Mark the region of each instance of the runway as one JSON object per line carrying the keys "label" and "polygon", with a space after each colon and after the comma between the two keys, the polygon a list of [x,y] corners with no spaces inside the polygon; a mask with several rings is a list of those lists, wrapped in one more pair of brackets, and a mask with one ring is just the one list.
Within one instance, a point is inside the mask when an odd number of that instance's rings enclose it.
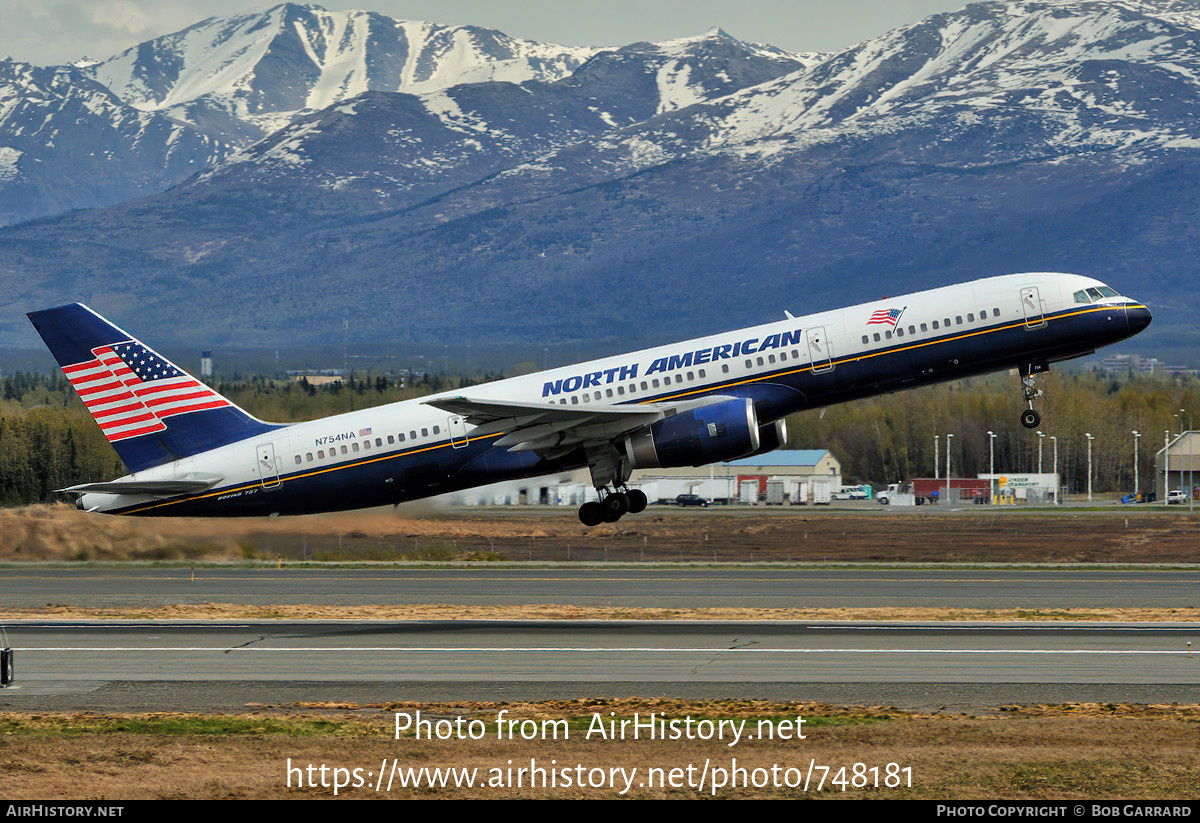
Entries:
{"label": "runway", "polygon": [[530,699],[570,692],[581,696],[627,692],[637,683],[644,694],[672,694],[679,683],[727,697],[805,696],[811,687],[872,686],[879,695],[901,696],[914,686],[974,686],[993,699],[1003,693],[1093,695],[1133,694],[1187,702],[1200,700],[1200,657],[1188,648],[1200,645],[1200,625],[1135,625],[1039,626],[996,624],[865,624],[601,622],[428,622],[403,623],[272,622],[215,624],[133,623],[119,625],[85,622],[26,624],[9,631],[20,660],[18,688],[0,692],[0,705],[16,708],[65,698],[91,705],[87,695],[117,683],[126,691],[149,693],[166,683],[205,685],[214,691],[253,682],[260,702],[305,683],[329,693],[345,688],[383,700],[411,699],[410,683],[445,700],[475,692],[475,699],[489,699],[498,683]]}
{"label": "runway", "polygon": [[[879,623],[620,621],[279,621],[215,623],[45,620],[8,625],[8,643],[17,650],[17,686],[0,692],[0,709],[184,710],[239,709],[250,703],[517,700],[604,696],[652,696],[816,700],[935,709],[997,706],[1009,702],[1200,702],[1200,624]],[[177,603],[316,604],[532,604],[700,607],[922,606],[1035,608],[1140,606],[1191,607],[1200,600],[1200,571],[1195,568],[727,567],[624,568],[507,566],[478,568],[344,567],[326,569],[166,568],[0,569],[0,601],[15,609],[57,604],[86,608],[144,608]]]}
{"label": "runway", "polygon": [[390,604],[510,605],[546,604],[589,606],[696,608],[720,606],[758,608],[946,606],[964,608],[1032,608],[1191,607],[1200,602],[1200,567],[1002,566],[804,566],[618,567],[558,565],[524,567],[520,564],[450,568],[402,567],[366,564],[355,567],[246,568],[232,567],[166,568],[109,567],[0,569],[0,602],[10,609],[41,608],[48,604],[94,608],[129,608],[201,603],[353,605]]}

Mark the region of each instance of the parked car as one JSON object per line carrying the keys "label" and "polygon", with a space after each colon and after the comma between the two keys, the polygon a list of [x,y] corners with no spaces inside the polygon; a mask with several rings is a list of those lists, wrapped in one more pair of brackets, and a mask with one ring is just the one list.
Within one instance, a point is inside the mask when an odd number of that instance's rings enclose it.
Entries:
{"label": "parked car", "polygon": [[682,494],[677,496],[675,503],[681,506],[689,506],[708,507],[709,501],[695,494]]}
{"label": "parked car", "polygon": [[843,486],[840,490],[832,495],[833,499],[842,500],[862,500],[870,498],[867,492],[858,486]]}
{"label": "parked car", "polygon": [[1181,489],[1177,489],[1168,491],[1167,502],[1169,504],[1181,504],[1187,501],[1186,493]]}

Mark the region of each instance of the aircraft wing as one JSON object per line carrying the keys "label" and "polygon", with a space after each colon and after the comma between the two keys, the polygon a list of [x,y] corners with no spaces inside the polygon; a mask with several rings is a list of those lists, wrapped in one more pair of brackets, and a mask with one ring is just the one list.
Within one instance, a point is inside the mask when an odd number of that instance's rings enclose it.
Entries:
{"label": "aircraft wing", "polygon": [[510,451],[530,450],[559,452],[587,442],[608,441],[675,414],[675,404],[610,405],[596,404],[569,407],[551,403],[532,403],[479,399],[459,396],[426,400],[425,404],[464,417],[477,428],[470,433],[474,436],[484,436],[501,432],[506,433],[494,445],[508,446]]}

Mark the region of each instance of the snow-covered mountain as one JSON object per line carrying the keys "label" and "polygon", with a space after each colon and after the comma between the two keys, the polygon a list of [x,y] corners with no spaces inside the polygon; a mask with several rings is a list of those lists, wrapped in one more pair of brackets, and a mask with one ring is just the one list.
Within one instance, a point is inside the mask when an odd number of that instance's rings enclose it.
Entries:
{"label": "snow-covered mountain", "polygon": [[937,15],[832,55],[778,79],[756,85],[670,117],[651,120],[605,136],[591,145],[571,147],[572,158],[540,159],[521,172],[533,178],[555,174],[549,170],[567,167],[589,181],[622,176],[674,160],[724,154],[747,161],[779,162],[783,156],[807,153],[818,146],[874,145],[882,158],[900,162],[943,162],[969,167],[1071,156],[1106,156],[1120,164],[1140,163],[1165,151],[1200,149],[1200,13],[1195,2],[1140,0],[1125,2],[1022,0],[974,3],[958,12]]}
{"label": "snow-covered mountain", "polygon": [[388,208],[481,179],[487,175],[559,149],[591,141],[604,134],[795,71],[815,59],[739,41],[718,29],[701,36],[660,43],[642,43],[597,53],[567,77],[557,81],[463,83],[425,94],[369,93],[297,119],[295,123],[246,148],[201,175],[198,184],[218,185],[236,180],[276,186],[291,181],[324,189],[363,190]]}
{"label": "snow-covered mountain", "polygon": [[[318,6],[283,4],[263,12],[209,19],[102,60],[86,59],[69,66],[42,68],[9,62],[0,71],[0,225],[71,209],[101,207],[161,191],[216,163],[240,147],[236,173],[243,176],[253,167],[256,178],[284,172],[307,152],[299,144],[327,128],[359,135],[378,154],[345,160],[359,169],[350,175],[328,172],[324,184],[345,185],[350,179],[374,185],[381,174],[406,191],[419,191],[423,180],[448,171],[443,181],[464,182],[515,157],[543,152],[796,70],[815,59],[762,45],[741,43],[717,29],[700,37],[606,49],[557,46],[519,39],[491,29],[399,20],[366,11],[330,12]],[[407,149],[420,138],[426,140],[427,157]]]}
{"label": "snow-covered mountain", "polygon": [[141,110],[164,112],[225,140],[241,143],[267,135],[304,113],[323,109],[369,91],[433,92],[466,82],[556,80],[568,75],[596,52],[597,48],[565,47],[515,38],[491,29],[395,19],[377,13],[361,11],[329,11],[318,6],[288,3],[257,13],[207,19],[179,32],[150,40],[88,68],[90,75],[120,98]]}
{"label": "snow-covered mountain", "polygon": [[11,60],[0,61],[0,225],[71,209],[100,207],[159,191],[224,158],[233,148],[161,113],[140,111],[127,105],[76,67],[39,67]]}
{"label": "snow-covered mountain", "polygon": [[1172,0],[1016,0],[974,3],[829,55],[780,55],[714,31],[699,38],[597,51],[560,79],[460,84],[425,92],[372,91],[310,113],[169,192],[121,206],[0,231],[0,278],[20,271],[39,306],[120,282],[123,292],[140,294],[142,320],[178,329],[178,302],[202,284],[221,292],[221,306],[189,315],[192,335],[260,344],[340,339],[340,317],[360,316],[359,333],[386,340],[400,321],[412,336],[559,340],[582,336],[676,337],[844,303],[848,288],[857,297],[900,293],[992,273],[1053,268],[1095,273],[1156,306],[1156,330],[1200,310],[1193,272],[1200,240],[1200,5]]}

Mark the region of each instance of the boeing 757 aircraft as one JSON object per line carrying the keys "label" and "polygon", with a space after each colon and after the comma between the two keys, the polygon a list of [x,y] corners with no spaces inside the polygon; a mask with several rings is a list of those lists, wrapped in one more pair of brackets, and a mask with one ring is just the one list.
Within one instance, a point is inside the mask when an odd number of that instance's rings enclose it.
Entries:
{"label": "boeing 757 aircraft", "polygon": [[81,303],[28,314],[33,324],[130,472],[117,480],[68,487],[81,509],[117,514],[227,516],[316,513],[390,504],[505,480],[536,476],[587,466],[599,498],[579,509],[580,521],[591,526],[644,510],[647,496],[626,486],[633,469],[703,465],[775,450],[786,443],[784,417],[794,411],[1015,367],[1022,379],[1025,427],[1037,427],[1035,376],[1055,362],[1076,358],[1140,332],[1152,320],[1148,308],[1092,278],[1069,274],[1033,273],[998,276],[785,320],[425,397],[287,426],[258,420]]}

